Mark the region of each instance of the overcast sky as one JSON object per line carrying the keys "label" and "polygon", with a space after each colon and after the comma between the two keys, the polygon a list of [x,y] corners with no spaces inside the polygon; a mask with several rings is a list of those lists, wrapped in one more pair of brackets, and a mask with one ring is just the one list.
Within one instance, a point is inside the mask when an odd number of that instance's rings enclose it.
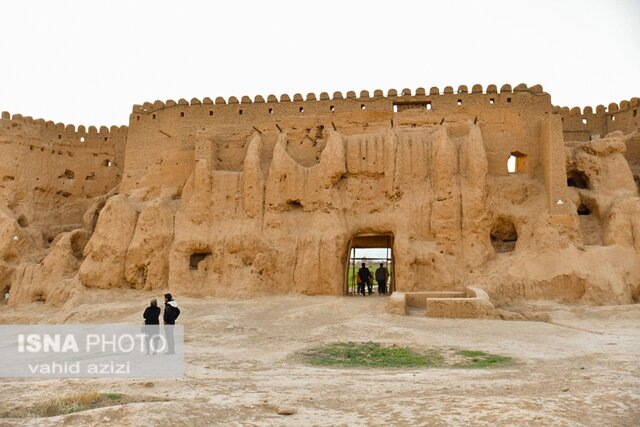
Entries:
{"label": "overcast sky", "polygon": [[542,84],[556,105],[579,106],[606,104],[640,96],[640,0],[440,1],[230,1],[226,2],[110,0],[106,1],[19,1],[3,2],[0,12],[0,110],[66,123],[90,125],[127,124],[133,103],[180,98],[279,94],[377,89],[458,86],[462,84]]}

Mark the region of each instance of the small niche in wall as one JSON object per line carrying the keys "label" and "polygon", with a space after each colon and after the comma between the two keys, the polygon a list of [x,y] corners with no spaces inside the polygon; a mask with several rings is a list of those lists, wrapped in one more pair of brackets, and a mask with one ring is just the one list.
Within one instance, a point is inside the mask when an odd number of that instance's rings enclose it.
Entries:
{"label": "small niche in wall", "polygon": [[509,218],[499,217],[495,221],[490,232],[490,241],[496,253],[502,253],[514,251],[515,249],[518,237],[516,229],[513,223]]}
{"label": "small niche in wall", "polygon": [[507,103],[511,103],[512,102],[512,98],[508,97],[507,99]]}
{"label": "small niche in wall", "polygon": [[107,159],[103,162],[103,166],[108,167],[108,168],[112,167],[113,164],[111,160]]}
{"label": "small niche in wall", "polygon": [[213,111],[211,110],[209,110],[209,116],[213,116]]}
{"label": "small niche in wall", "polygon": [[567,173],[567,186],[583,189],[589,189],[590,185],[589,178],[584,172],[576,170],[572,170]]}
{"label": "small niche in wall", "polygon": [[206,251],[200,251],[192,253],[189,260],[189,270],[194,271],[203,270],[203,262],[213,254],[209,251],[205,250]]}
{"label": "small niche in wall", "polygon": [[184,112],[180,112],[180,117],[184,117],[185,115],[185,113]]}
{"label": "small niche in wall", "polygon": [[243,110],[241,108],[238,113],[240,114],[238,115],[242,115],[243,114]]}

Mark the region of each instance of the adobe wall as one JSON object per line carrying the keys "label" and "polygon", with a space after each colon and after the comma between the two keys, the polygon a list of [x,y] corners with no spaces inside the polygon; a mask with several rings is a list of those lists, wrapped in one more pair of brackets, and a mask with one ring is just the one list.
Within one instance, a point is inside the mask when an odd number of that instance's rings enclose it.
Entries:
{"label": "adobe wall", "polygon": [[[308,94],[305,101],[300,93],[293,96],[282,95],[279,101],[275,96],[250,98],[210,99],[199,99],[148,103],[134,108],[130,118],[130,126],[122,190],[128,191],[160,179],[159,171],[164,163],[192,168],[188,153],[193,152],[197,135],[206,130],[206,137],[216,141],[217,151],[215,169],[239,171],[248,138],[253,132],[260,132],[267,145],[272,148],[279,133],[286,132],[291,141],[298,141],[300,147],[292,148],[292,155],[303,165],[310,166],[316,163],[318,147],[312,145],[312,141],[319,128],[328,130],[334,128],[345,134],[389,127],[393,121],[395,126],[431,126],[463,117],[477,117],[491,143],[487,148],[490,174],[507,175],[506,162],[512,151],[520,151],[529,155],[529,175],[536,176],[541,173],[538,141],[540,134],[539,121],[542,116],[551,112],[550,98],[539,85],[529,88],[522,84],[513,89],[505,84],[498,93],[496,85],[490,85],[485,92],[480,85],[474,85],[471,91],[461,85],[456,92],[449,86],[441,93],[438,88],[432,88],[428,93],[419,87],[413,96],[408,88],[399,93],[391,89],[385,97],[379,89],[371,95],[364,90],[359,96],[350,91],[344,96],[339,92],[332,94],[322,93],[318,98],[313,94]],[[394,112],[394,104],[398,112],[414,109],[421,111],[420,123],[407,122]],[[185,176],[172,176],[179,183]]]}
{"label": "adobe wall", "polygon": [[[473,86],[469,92],[467,86],[400,91],[296,95],[292,96],[166,101],[134,106],[128,128],[77,129],[14,116],[2,118],[2,166],[9,218],[0,218],[0,286],[11,286],[11,304],[39,300],[64,303],[71,289],[128,287],[151,290],[168,289],[178,294],[248,297],[278,293],[343,294],[349,239],[360,233],[393,234],[395,288],[399,291],[462,290],[467,283],[479,283],[498,302],[521,298],[551,298],[556,300],[627,303],[640,295],[640,208],[630,161],[638,138],[631,102],[614,122],[624,130],[589,142],[566,142],[567,137],[583,137],[564,110],[552,106],[550,96],[539,86]],[[586,188],[568,187],[567,168],[580,169],[591,182]],[[521,169],[509,174],[506,163],[511,153],[518,156]],[[51,241],[51,247],[37,243],[41,231]],[[30,259],[19,258],[18,253],[31,253]]]}
{"label": "adobe wall", "polygon": [[44,240],[50,242],[58,233],[82,226],[82,218],[92,198],[105,194],[119,184],[123,167],[127,128],[114,126],[110,129],[79,126],[77,130],[73,125],[56,124],[15,114],[11,116],[3,111],[0,121],[0,144],[2,151],[0,158],[0,189],[7,206],[16,218],[20,218],[21,225],[34,227],[42,232]]}
{"label": "adobe wall", "polygon": [[640,118],[638,117],[639,103],[639,98],[631,98],[630,101],[621,101],[619,105],[615,103],[611,103],[606,107],[602,105],[598,105],[595,109],[589,106],[583,108],[577,107],[554,107],[554,112],[559,113],[562,118],[563,134],[565,141],[586,141],[603,137],[608,134],[615,131],[621,131],[625,134],[630,134],[640,129]]}

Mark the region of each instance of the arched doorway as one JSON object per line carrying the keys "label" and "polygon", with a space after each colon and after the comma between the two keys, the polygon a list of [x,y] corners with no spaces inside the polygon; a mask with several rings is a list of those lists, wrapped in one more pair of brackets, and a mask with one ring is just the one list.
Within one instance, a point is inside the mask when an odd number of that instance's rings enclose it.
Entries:
{"label": "arched doorway", "polygon": [[[356,278],[357,272],[363,262],[371,270],[372,276],[375,280],[375,271],[381,263],[389,271],[389,277],[386,288],[386,295],[390,295],[395,290],[395,269],[393,251],[393,233],[387,233],[377,234],[371,233],[355,234],[350,240],[348,249],[343,290],[344,295],[357,295],[357,283]],[[378,288],[377,284],[374,279],[373,291],[377,295]]]}

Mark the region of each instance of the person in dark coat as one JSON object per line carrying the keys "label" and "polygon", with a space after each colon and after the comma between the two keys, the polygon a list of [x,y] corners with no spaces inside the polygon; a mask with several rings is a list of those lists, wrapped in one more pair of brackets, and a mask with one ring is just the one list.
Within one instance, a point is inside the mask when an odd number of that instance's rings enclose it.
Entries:
{"label": "person in dark coat", "polygon": [[364,294],[364,287],[366,284],[368,291],[369,295],[371,295],[372,291],[371,274],[370,270],[367,268],[365,263],[362,263],[362,267],[359,269],[358,274],[360,278],[362,284],[363,296]]}
{"label": "person in dark coat", "polygon": [[378,284],[378,294],[386,294],[386,286],[389,275],[388,271],[381,262],[379,268],[375,272],[375,278]]}
{"label": "person in dark coat", "polygon": [[143,314],[145,324],[144,328],[146,349],[146,355],[154,354],[155,350],[159,348],[159,344],[158,342],[160,338],[159,333],[159,318],[161,310],[157,305],[157,300],[155,299],[151,299],[149,307],[146,308]]}
{"label": "person in dark coat", "polygon": [[175,354],[174,345],[174,339],[173,330],[175,322],[179,315],[180,311],[178,307],[171,294],[169,293],[164,295],[165,299],[165,306],[163,316],[165,335],[167,341],[168,349],[166,354]]}

